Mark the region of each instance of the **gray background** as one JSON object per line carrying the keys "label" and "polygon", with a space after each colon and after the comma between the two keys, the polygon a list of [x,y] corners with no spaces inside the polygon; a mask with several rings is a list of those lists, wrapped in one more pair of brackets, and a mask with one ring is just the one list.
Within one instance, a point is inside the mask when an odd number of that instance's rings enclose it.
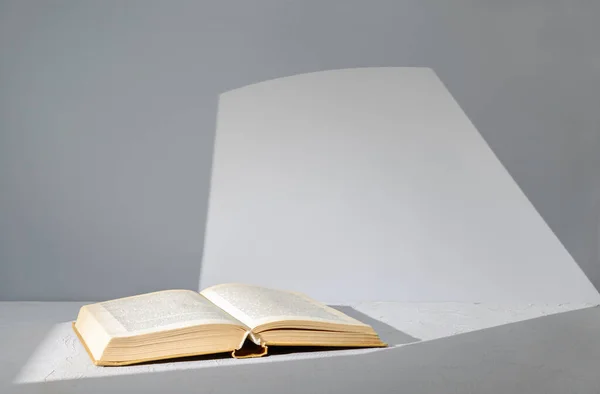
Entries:
{"label": "gray background", "polygon": [[599,246],[600,196],[600,26],[596,23],[600,8],[597,1],[551,1],[547,0],[497,1],[422,0],[404,1],[216,1],[56,1],[0,0],[0,300],[98,300],[166,288],[196,288],[199,275],[218,93],[268,79],[312,71],[363,66],[428,66],[434,69],[530,199],[594,283],[600,284]]}

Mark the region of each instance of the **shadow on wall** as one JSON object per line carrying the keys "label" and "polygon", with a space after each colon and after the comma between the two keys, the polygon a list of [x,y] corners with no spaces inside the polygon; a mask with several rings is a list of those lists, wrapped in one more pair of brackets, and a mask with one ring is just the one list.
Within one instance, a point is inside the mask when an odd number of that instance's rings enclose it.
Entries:
{"label": "shadow on wall", "polygon": [[379,320],[373,318],[348,306],[334,305],[330,305],[330,306],[343,313],[373,327],[383,341],[392,347],[417,342],[421,340],[405,333]]}

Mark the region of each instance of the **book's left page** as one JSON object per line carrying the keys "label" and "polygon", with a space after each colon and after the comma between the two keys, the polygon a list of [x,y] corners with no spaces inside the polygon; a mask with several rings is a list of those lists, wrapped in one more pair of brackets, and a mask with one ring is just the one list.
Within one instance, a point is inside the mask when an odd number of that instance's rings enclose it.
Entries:
{"label": "book's left page", "polygon": [[200,325],[219,324],[241,325],[241,323],[198,293],[190,290],[168,290],[112,300],[90,305],[88,308],[94,309],[96,317],[112,336],[121,336],[140,335],[154,332]]}
{"label": "book's left page", "polygon": [[[196,292],[188,290],[168,290],[112,300],[88,305],[81,308],[74,326],[85,343],[94,360],[108,359],[124,361],[142,358],[173,357],[191,353],[207,353],[232,350],[241,345],[248,330],[243,324]],[[171,341],[171,345],[161,347],[160,343]]]}

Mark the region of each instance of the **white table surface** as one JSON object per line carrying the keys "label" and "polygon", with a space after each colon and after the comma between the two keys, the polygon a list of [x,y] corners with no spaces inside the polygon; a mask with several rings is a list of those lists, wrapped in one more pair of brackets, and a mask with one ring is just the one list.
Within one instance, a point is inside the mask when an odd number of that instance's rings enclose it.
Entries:
{"label": "white table surface", "polygon": [[600,344],[596,337],[600,329],[600,309],[590,304],[527,304],[515,305],[448,303],[414,304],[385,302],[363,303],[336,307],[372,325],[391,346],[386,349],[340,350],[270,355],[259,359],[204,358],[187,361],[158,363],[124,367],[97,367],[92,364],[70,325],[82,303],[0,302],[0,379],[4,392],[131,392],[149,393],[176,392],[230,392],[234,390],[249,392],[365,392],[397,392],[404,387],[410,392],[471,392],[484,393],[531,392],[535,393],[600,392],[600,379],[596,370],[600,362]]}

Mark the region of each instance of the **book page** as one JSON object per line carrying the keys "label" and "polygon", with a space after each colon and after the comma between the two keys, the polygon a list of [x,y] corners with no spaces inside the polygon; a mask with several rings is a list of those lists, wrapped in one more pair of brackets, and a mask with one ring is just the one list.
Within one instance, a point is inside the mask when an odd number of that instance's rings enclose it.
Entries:
{"label": "book page", "polygon": [[349,325],[360,325],[365,326],[365,324],[338,311],[314,300],[303,294],[243,284],[223,284],[210,287],[200,292],[210,301],[252,329],[267,323],[290,320],[299,320]]}
{"label": "book page", "polygon": [[129,336],[200,325],[223,324],[243,326],[241,323],[225,312],[217,307],[200,294],[187,290],[171,290],[145,294],[108,301],[87,306],[95,317],[111,336]]}

